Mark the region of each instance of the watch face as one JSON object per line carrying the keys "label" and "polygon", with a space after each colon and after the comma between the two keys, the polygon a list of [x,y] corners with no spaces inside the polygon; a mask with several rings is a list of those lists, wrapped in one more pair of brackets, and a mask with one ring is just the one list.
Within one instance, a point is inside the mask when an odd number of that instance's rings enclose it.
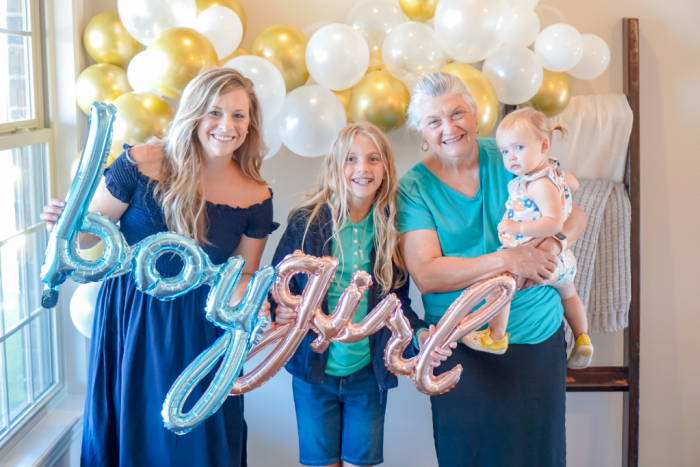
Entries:
{"label": "watch face", "polygon": [[558,233],[554,235],[557,238],[562,241],[566,239],[567,238],[562,232],[558,232]]}

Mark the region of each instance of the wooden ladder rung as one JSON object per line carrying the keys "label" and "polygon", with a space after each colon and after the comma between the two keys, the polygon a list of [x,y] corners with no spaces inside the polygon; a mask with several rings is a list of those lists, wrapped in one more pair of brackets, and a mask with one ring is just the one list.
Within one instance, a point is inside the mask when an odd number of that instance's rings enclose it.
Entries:
{"label": "wooden ladder rung", "polygon": [[625,392],[629,391],[628,376],[628,367],[591,367],[581,370],[567,370],[567,392]]}

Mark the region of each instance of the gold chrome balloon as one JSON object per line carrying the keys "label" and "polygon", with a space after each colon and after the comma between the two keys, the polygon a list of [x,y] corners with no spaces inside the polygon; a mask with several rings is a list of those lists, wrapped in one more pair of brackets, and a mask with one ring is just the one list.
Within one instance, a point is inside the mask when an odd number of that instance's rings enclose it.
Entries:
{"label": "gold chrome balloon", "polygon": [[[73,161],[71,165],[70,171],[71,175],[71,181],[73,180],[77,172],[83,152],[82,149],[76,156]],[[105,167],[108,167],[114,162],[115,158],[110,154],[108,157]]]}
{"label": "gold chrome balloon", "polygon": [[128,33],[121,21],[117,12],[105,12],[97,15],[89,21],[84,32],[83,39],[84,45],[89,56],[97,63],[110,63],[126,69],[131,59],[145,48]]}
{"label": "gold chrome balloon", "polygon": [[236,13],[241,21],[243,30],[244,37],[247,29],[247,16],[242,6],[238,0],[196,0],[197,14],[198,15],[204,10],[213,6],[221,6],[228,7]]}
{"label": "gold chrome balloon", "polygon": [[309,77],[309,73],[305,61],[305,56],[308,40],[301,30],[287,25],[276,25],[266,29],[255,38],[251,47],[251,54],[265,58],[275,65],[281,73],[285,81],[286,91],[290,92],[296,88],[305,84]]}
{"label": "gold chrome balloon", "polygon": [[361,81],[352,88],[352,94],[350,102],[350,112],[354,122],[368,121],[379,127],[383,131],[387,133],[401,126],[405,120],[405,115],[410,99],[409,91],[404,83],[385,71],[374,71],[365,75]]}
{"label": "gold chrome balloon", "polygon": [[79,76],[76,82],[76,99],[79,106],[86,115],[90,115],[90,109],[93,102],[112,103],[116,98],[125,93],[133,90],[129,84],[125,70],[115,65],[106,63],[100,63],[86,68]]}
{"label": "gold chrome balloon", "polygon": [[368,68],[365,74],[370,73],[376,71],[388,71],[385,64],[381,63],[383,64],[368,67]]}
{"label": "gold chrome balloon", "polygon": [[226,57],[220,60],[219,59],[218,65],[219,67],[223,67],[227,62],[239,56],[250,55],[250,52],[246,49],[239,47],[235,50],[235,51]]}
{"label": "gold chrome balloon", "polygon": [[399,0],[399,4],[403,12],[411,21],[424,22],[429,20],[434,17],[436,7],[438,3],[438,0]]}
{"label": "gold chrome balloon", "polygon": [[215,67],[218,63],[218,59],[215,49],[209,40],[199,32],[189,28],[171,28],[160,34],[147,48],[149,63],[148,75],[156,90],[167,97],[180,99],[184,88],[201,70]]}
{"label": "gold chrome balloon", "polygon": [[485,137],[489,135],[496,124],[498,119],[499,105],[496,91],[486,76],[480,71],[472,66],[461,63],[450,63],[439,70],[453,75],[457,77],[465,84],[476,101],[477,113],[477,121],[479,128],[479,135]]}
{"label": "gold chrome balloon", "polygon": [[123,150],[123,145],[141,143],[153,136],[160,137],[165,133],[173,117],[173,111],[164,99],[155,94],[146,92],[131,92],[121,96],[113,102],[117,109],[116,119],[113,125],[113,133],[111,155],[116,158]]}
{"label": "gold chrome balloon", "polygon": [[521,108],[527,106],[535,108],[541,111],[548,117],[552,117],[557,115],[563,111],[568,105],[571,98],[571,90],[569,77],[566,72],[554,72],[543,68],[543,81],[537,93],[528,101],[520,105]]}
{"label": "gold chrome balloon", "polygon": [[95,261],[101,258],[102,254],[104,250],[105,246],[104,242],[101,239],[96,245],[90,248],[82,250],[78,248],[78,253],[80,257],[86,260],[91,261]]}
{"label": "gold chrome balloon", "polygon": [[345,110],[347,123],[352,123],[353,121],[352,117],[350,113],[350,104],[352,93],[352,88],[341,91],[332,91],[339,99],[343,105]]}

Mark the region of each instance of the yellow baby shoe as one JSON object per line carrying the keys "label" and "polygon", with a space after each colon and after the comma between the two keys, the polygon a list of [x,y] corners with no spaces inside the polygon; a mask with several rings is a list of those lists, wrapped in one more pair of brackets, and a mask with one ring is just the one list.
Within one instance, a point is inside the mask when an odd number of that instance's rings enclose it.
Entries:
{"label": "yellow baby shoe", "polygon": [[587,333],[582,333],[576,340],[575,345],[568,360],[568,368],[575,369],[583,369],[589,366],[591,362],[594,349]]}
{"label": "yellow baby shoe", "polygon": [[473,332],[462,339],[462,342],[469,347],[475,350],[500,355],[505,353],[508,347],[508,341],[509,335],[507,332],[501,340],[493,340],[490,335],[490,328],[485,329],[487,330]]}

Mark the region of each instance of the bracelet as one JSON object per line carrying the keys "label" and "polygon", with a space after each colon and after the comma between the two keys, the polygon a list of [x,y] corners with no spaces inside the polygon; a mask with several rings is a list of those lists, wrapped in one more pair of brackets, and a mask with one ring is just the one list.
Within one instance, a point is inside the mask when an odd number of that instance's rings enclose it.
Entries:
{"label": "bracelet", "polygon": [[561,246],[561,250],[560,254],[564,253],[567,249],[567,238],[562,232],[558,232],[558,233],[551,237],[553,238],[558,242],[559,242]]}

